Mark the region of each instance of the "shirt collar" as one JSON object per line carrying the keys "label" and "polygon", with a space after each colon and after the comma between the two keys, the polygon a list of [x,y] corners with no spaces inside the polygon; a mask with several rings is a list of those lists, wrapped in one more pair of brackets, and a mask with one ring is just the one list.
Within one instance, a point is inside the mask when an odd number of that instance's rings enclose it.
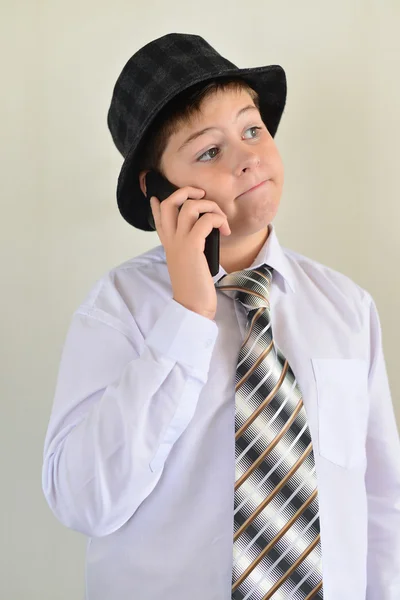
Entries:
{"label": "shirt collar", "polygon": [[[279,242],[274,224],[270,223],[268,227],[269,229],[269,234],[267,239],[257,256],[249,268],[255,268],[263,264],[271,266],[285,281],[295,294],[295,290],[294,277],[291,266]],[[228,274],[220,264],[219,271],[213,278],[215,284],[222,276]]]}

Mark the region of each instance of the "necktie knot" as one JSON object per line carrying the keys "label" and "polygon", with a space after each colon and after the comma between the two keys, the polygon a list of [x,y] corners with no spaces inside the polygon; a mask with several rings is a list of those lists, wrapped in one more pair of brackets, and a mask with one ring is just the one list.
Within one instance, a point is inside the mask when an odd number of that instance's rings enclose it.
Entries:
{"label": "necktie knot", "polygon": [[256,268],[239,270],[225,275],[215,284],[215,287],[241,303],[244,307],[251,310],[262,308],[269,308],[269,297],[273,268],[264,264]]}

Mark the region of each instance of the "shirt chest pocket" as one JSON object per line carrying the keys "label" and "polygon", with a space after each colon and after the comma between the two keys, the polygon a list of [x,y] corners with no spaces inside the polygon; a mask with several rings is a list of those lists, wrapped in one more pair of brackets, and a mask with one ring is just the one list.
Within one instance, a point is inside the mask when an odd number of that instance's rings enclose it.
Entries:
{"label": "shirt chest pocket", "polygon": [[336,358],[322,359],[312,359],[317,392],[319,452],[322,457],[342,467],[349,469],[364,465],[366,458],[366,440],[369,408],[368,385],[368,365],[363,359],[340,359]]}

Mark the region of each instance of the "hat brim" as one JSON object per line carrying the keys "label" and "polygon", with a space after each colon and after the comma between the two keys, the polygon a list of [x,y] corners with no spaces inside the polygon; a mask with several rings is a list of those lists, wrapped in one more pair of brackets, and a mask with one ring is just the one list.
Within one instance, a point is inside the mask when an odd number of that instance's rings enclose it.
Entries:
{"label": "hat brim", "polygon": [[260,96],[260,114],[272,137],[276,134],[286,102],[287,88],[285,71],[278,65],[270,65],[270,66],[241,69],[226,69],[211,76],[203,77],[198,80],[194,79],[188,84],[182,85],[180,89],[175,89],[173,94],[163,100],[148,120],[137,133],[125,158],[118,178],[117,191],[117,202],[120,213],[127,222],[133,226],[144,231],[154,231],[148,220],[149,213],[151,209],[149,201],[143,193],[140,187],[137,154],[139,143],[159,111],[174,97],[189,87],[202,81],[212,80],[229,76],[242,77]]}

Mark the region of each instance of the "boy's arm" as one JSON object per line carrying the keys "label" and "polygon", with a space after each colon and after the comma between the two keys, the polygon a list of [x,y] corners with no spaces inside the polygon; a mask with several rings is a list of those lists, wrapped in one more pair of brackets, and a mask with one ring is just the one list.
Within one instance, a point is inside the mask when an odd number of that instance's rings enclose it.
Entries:
{"label": "boy's arm", "polygon": [[76,311],[72,319],[62,353],[52,411],[45,441],[42,474],[42,484],[44,495],[55,516],[66,526],[90,536],[105,536],[120,528],[132,515],[157,484],[170,449],[189,423],[194,413],[200,393],[207,380],[210,361],[218,331],[216,323],[187,309],[172,299],[144,341],[139,331],[96,309]]}
{"label": "boy's arm", "polygon": [[370,408],[367,441],[367,462],[366,483],[368,503],[368,553],[367,576],[367,600],[400,600],[400,442],[391,397],[382,344],[382,333],[378,311],[372,298],[368,293],[367,298],[370,317],[370,352],[369,388]]}

